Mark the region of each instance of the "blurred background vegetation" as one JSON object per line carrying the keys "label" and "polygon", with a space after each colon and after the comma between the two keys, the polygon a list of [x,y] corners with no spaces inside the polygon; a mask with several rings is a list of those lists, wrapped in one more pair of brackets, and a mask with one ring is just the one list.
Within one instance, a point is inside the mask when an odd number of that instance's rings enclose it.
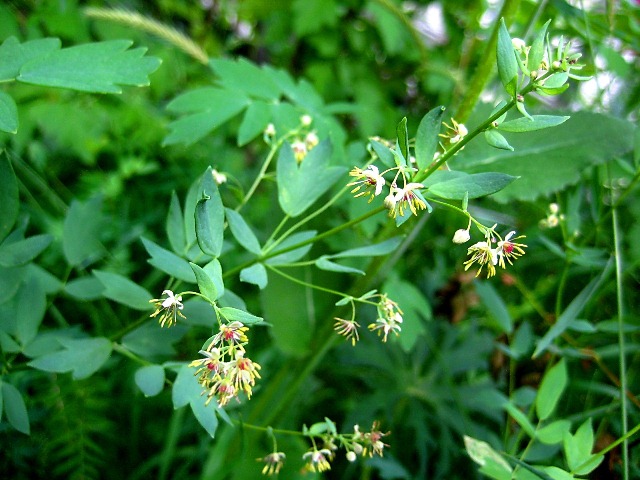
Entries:
{"label": "blurred background vegetation", "polygon": [[[74,329],[112,338],[142,314],[103,298],[91,271],[97,269],[126,275],[152,292],[161,292],[167,276],[149,265],[141,235],[166,247],[165,216],[173,190],[183,199],[192,183],[210,165],[230,178],[221,191],[225,205],[235,207],[259,170],[267,149],[260,137],[239,147],[237,139],[241,118],[233,118],[193,144],[165,144],[174,115],[165,108],[180,93],[217,82],[209,67],[166,41],[127,24],[85,16],[85,7],[117,7],[140,13],[186,34],[212,58],[243,58],[281,70],[304,82],[307,97],[292,102],[300,115],[316,96],[335,125],[328,129],[342,155],[334,161],[349,167],[365,162],[367,137],[394,138],[397,122],[406,115],[411,136],[425,112],[441,104],[448,108],[446,116],[471,124],[501,97],[496,78],[483,70],[495,50],[488,47],[497,17],[506,17],[512,35],[528,39],[549,18],[551,35],[573,39],[593,80],[572,86],[560,97],[536,97],[528,107],[531,112],[597,112],[619,118],[633,137],[615,158],[600,158],[550,196],[475,201],[476,214],[527,233],[528,253],[513,269],[476,289],[472,272],[463,271],[465,248],[451,244],[452,232],[467,225],[443,209],[405,229],[412,246],[367,266],[370,276],[357,282],[326,272],[314,273],[315,282],[342,287],[380,288],[401,304],[409,325],[403,345],[364,339],[357,347],[327,340],[336,299],[315,294],[310,312],[309,292],[274,277],[262,292],[231,277],[227,286],[274,327],[252,330],[252,341],[264,370],[261,385],[249,404],[229,407],[229,414],[251,424],[296,430],[329,416],[344,432],[379,418],[390,446],[384,457],[354,464],[337,457],[327,478],[481,478],[464,451],[463,433],[507,447],[516,443],[516,428],[498,405],[506,396],[527,407],[544,372],[557,354],[569,358],[570,384],[558,415],[578,423],[592,416],[600,450],[621,436],[616,292],[624,288],[628,390],[638,395],[638,288],[640,199],[635,193],[640,161],[640,137],[636,126],[640,96],[640,16],[637,1],[536,1],[404,2],[389,0],[128,1],[121,4],[55,0],[11,1],[0,4],[0,39],[59,37],[64,46],[110,39],[130,39],[163,61],[147,88],[126,88],[122,95],[104,96],[19,84],[4,85],[19,106],[19,133],[0,138],[19,181],[22,225],[27,233],[51,233],[56,240],[32,266],[48,294],[43,330]],[[20,358],[2,372],[26,397],[32,435],[19,434],[5,422],[0,424],[0,470],[8,478],[258,478],[262,466],[255,461],[272,447],[263,433],[221,423],[213,440],[186,409],[173,410],[169,390],[146,399],[134,383],[135,362],[115,353],[104,368],[85,380],[28,369]],[[623,271],[621,284],[609,274],[579,316],[590,324],[567,333],[558,349],[531,360],[535,339],[543,335],[569,302],[603,269],[614,247],[610,205],[616,202]],[[157,347],[147,355],[154,362],[192,360],[209,331],[195,322],[158,337],[153,320],[142,338]],[[88,253],[81,263],[70,267],[60,247],[66,220],[73,206],[84,214]],[[245,215],[262,241],[274,229],[275,190],[268,182]],[[375,218],[316,247],[318,253],[363,244],[383,229],[387,218]],[[288,454],[282,478],[300,478],[301,456],[309,446],[299,438],[281,437],[278,448]],[[328,229],[366,211],[367,203],[344,198],[330,216],[315,220],[314,229]],[[590,479],[620,478],[620,450],[614,448]],[[551,202],[559,204],[565,221],[558,228],[540,228]],[[6,317],[14,286],[0,278],[0,318]],[[518,348],[496,325],[505,314],[520,333]],[[528,457],[533,462],[558,462],[558,449],[540,448]],[[231,249],[221,260],[225,270],[243,262],[242,253]],[[631,472],[640,477],[638,438],[631,442]],[[640,423],[637,399],[630,403],[629,426]],[[86,281],[80,296],[63,287],[74,279]],[[552,128],[539,139],[555,139]]]}

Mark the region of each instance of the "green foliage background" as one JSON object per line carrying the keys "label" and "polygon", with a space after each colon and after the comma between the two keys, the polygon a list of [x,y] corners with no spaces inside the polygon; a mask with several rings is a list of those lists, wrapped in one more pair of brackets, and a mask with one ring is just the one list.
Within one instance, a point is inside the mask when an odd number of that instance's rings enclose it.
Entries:
{"label": "green foliage background", "polygon": [[[463,446],[466,434],[529,463],[561,467],[581,462],[566,457],[561,441],[535,441],[524,452],[529,419],[535,430],[558,420],[559,431],[573,431],[580,448],[588,445],[585,420],[592,419],[597,453],[640,423],[638,271],[640,136],[638,132],[640,17],[637,1],[597,2],[589,9],[567,1],[398,2],[391,0],[130,1],[124,6],[183,32],[210,58],[134,25],[88,15],[85,7],[104,7],[103,2],[10,1],[0,6],[0,36],[7,51],[14,42],[59,52],[16,73],[0,60],[0,142],[4,150],[0,158],[0,320],[1,376],[0,471],[12,478],[259,478],[262,465],[254,460],[270,452],[270,439],[250,425],[296,430],[329,417],[345,432],[380,419],[388,446],[383,457],[350,464],[339,454],[326,478],[482,478]],[[470,201],[477,217],[527,234],[528,252],[508,273],[486,281],[462,269],[466,248],[450,242],[454,231],[466,226],[461,218],[440,207],[396,229],[383,213],[312,245],[314,259],[403,235],[389,255],[331,259],[366,276],[301,265],[286,273],[356,295],[374,288],[387,292],[405,311],[402,335],[386,344],[366,335],[355,348],[332,333],[332,318],[342,314],[335,297],[293,284],[269,271],[266,287],[263,272],[235,270],[250,260],[278,224],[277,204],[294,217],[318,208],[345,184],[348,168],[366,163],[368,137],[395,139],[398,122],[405,116],[413,139],[423,116],[438,105],[447,106],[444,116],[473,127],[485,120],[504,93],[495,69],[495,34],[500,16],[505,18],[511,35],[531,39],[548,18],[550,35],[573,39],[587,66],[584,75],[600,75],[597,82],[572,84],[560,97],[526,97],[528,113],[572,116],[560,126],[524,134],[501,130],[514,151],[493,149],[479,136],[450,163],[464,173],[500,172],[520,178],[495,195]],[[292,201],[279,199],[275,181],[295,181],[295,172],[272,169],[242,216],[256,240],[240,249],[229,234],[217,245],[224,282],[223,304],[262,315],[270,327],[255,326],[249,336],[263,375],[250,401],[227,407],[228,416],[242,421],[233,425],[191,400],[194,386],[179,363],[192,360],[211,331],[211,313],[197,300],[185,303],[185,321],[166,331],[149,318],[149,300],[166,288],[168,276],[195,284],[188,261],[198,262],[192,216],[200,177],[211,166],[229,177],[218,193],[225,208],[240,206],[268,151],[261,134],[269,122],[280,132],[295,128],[301,115],[309,114],[327,153],[316,161],[331,164],[324,177],[304,177]],[[640,477],[638,436],[630,438],[628,459],[617,444],[588,478]],[[378,206],[345,195],[324,214],[311,220],[307,229],[322,232],[350,221]],[[281,436],[277,446],[288,454],[281,478],[302,478],[302,455],[310,445],[301,437]],[[55,56],[76,45],[106,41],[96,53],[79,53],[76,71],[58,68]],[[565,220],[555,229],[539,228],[551,202],[559,204]],[[106,44],[119,53],[100,70],[85,58],[105,56]],[[631,395],[621,415],[621,380]],[[284,147],[273,166],[291,159]],[[561,360],[567,378],[552,369]],[[363,325],[376,314],[363,309]],[[91,82],[72,83],[84,72]],[[321,192],[305,205],[314,187]],[[541,382],[552,371],[556,381]]]}

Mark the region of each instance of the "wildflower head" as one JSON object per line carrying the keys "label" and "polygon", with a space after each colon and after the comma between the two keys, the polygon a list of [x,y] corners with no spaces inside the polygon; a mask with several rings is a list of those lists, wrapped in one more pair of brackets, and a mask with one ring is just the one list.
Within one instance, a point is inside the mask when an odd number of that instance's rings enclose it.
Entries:
{"label": "wildflower head", "polygon": [[409,183],[403,188],[397,188],[396,186],[392,185],[390,194],[385,199],[385,205],[389,210],[389,216],[396,218],[397,215],[403,216],[408,207],[413,215],[417,215],[417,211],[426,209],[426,203],[419,195],[419,189],[424,187],[424,185],[420,183]]}
{"label": "wildflower head", "polygon": [[524,248],[528,247],[526,245],[515,241],[525,237],[522,235],[514,238],[516,231],[510,231],[505,237],[505,238],[497,243],[496,253],[498,258],[498,264],[503,268],[505,268],[505,260],[512,266],[512,261],[525,254]]}
{"label": "wildflower head", "polygon": [[242,391],[247,394],[247,397],[250,398],[252,393],[252,388],[255,384],[256,378],[261,378],[258,371],[262,368],[260,365],[245,357],[243,351],[237,351],[236,354],[235,360],[228,363],[226,374],[235,388],[236,392]]}
{"label": "wildflower head", "polygon": [[448,124],[443,122],[449,132],[438,135],[444,138],[448,138],[450,144],[454,144],[459,142],[468,134],[468,130],[464,124],[456,122],[452,117],[451,121],[452,125],[450,127]]}
{"label": "wildflower head", "polygon": [[242,323],[238,321],[233,321],[229,323],[221,325],[218,333],[214,337],[211,345],[216,345],[221,346],[225,344],[232,345],[238,345],[242,350],[244,343],[249,342],[245,332],[250,329]]}
{"label": "wildflower head", "polygon": [[389,434],[389,432],[383,434],[379,429],[379,421],[374,421],[370,432],[362,434],[362,443],[364,448],[363,452],[363,456],[369,455],[372,458],[374,455],[383,456],[383,448],[388,445],[382,442],[383,437]]}
{"label": "wildflower head", "polygon": [[331,468],[329,461],[332,458],[333,454],[330,450],[325,448],[319,450],[315,448],[307,452],[303,456],[303,460],[306,461],[305,470],[313,472],[322,472],[330,470]]}
{"label": "wildflower head", "polygon": [[283,452],[274,452],[262,458],[258,458],[257,461],[262,461],[265,465],[262,470],[262,475],[277,475],[282,467],[284,463],[286,456]]}
{"label": "wildflower head", "polygon": [[305,142],[300,140],[295,140],[291,145],[292,151],[293,149],[295,160],[296,158],[297,163],[301,163],[306,156],[308,152],[307,146]]}
{"label": "wildflower head", "polygon": [[369,196],[369,202],[373,201],[373,198],[381,193],[385,183],[383,176],[379,172],[378,168],[374,165],[369,165],[365,170],[355,167],[349,173],[350,176],[356,177],[355,181],[348,184],[347,186],[354,186],[350,193],[355,194],[355,198],[362,196]]}
{"label": "wildflower head", "polygon": [[155,317],[160,314],[159,321],[161,327],[167,326],[170,327],[176,323],[178,316],[185,318],[183,314],[180,311],[185,307],[182,303],[182,295],[176,295],[170,290],[165,290],[161,293],[168,296],[165,298],[150,300],[156,309],[150,316]]}
{"label": "wildflower head", "polygon": [[377,331],[379,335],[383,335],[383,342],[387,341],[388,334],[392,332],[397,336],[401,330],[402,322],[403,324],[402,310],[399,309],[397,303],[388,298],[386,294],[382,294],[381,299],[377,306],[378,313],[378,317],[376,321],[367,326],[370,331]]}
{"label": "wildflower head", "polygon": [[493,277],[496,271],[495,266],[498,262],[498,258],[496,249],[491,248],[490,241],[482,241],[475,244],[468,248],[467,254],[471,257],[464,263],[465,267],[465,271],[469,269],[476,262],[479,266],[476,276],[480,275],[483,268],[486,266],[487,270],[487,278]]}
{"label": "wildflower head", "polygon": [[334,329],[338,334],[343,336],[347,339],[350,339],[353,346],[355,346],[356,342],[359,341],[359,337],[358,328],[361,326],[354,320],[348,320],[335,317]]}

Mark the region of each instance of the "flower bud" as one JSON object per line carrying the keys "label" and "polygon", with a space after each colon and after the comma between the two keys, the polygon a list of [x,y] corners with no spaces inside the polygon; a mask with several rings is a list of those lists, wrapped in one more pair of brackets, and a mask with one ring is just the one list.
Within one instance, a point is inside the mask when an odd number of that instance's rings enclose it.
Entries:
{"label": "flower bud", "polygon": [[452,241],[456,244],[461,244],[465,243],[470,240],[470,235],[469,230],[465,229],[458,229],[454,234]]}
{"label": "flower bud", "polygon": [[274,124],[270,123],[269,123],[266,128],[264,132],[265,135],[268,136],[275,136],[276,134],[276,132]]}
{"label": "flower bud", "polygon": [[300,119],[301,122],[303,126],[307,126],[311,125],[312,121],[313,121],[311,116],[307,114],[304,114]]}
{"label": "flower bud", "polygon": [[512,38],[512,44],[515,50],[520,52],[524,51],[524,50],[526,46],[524,40],[523,40],[519,38]]}
{"label": "flower bud", "polygon": [[346,455],[346,459],[350,462],[354,462],[355,461],[357,457],[355,452],[353,451],[348,451]]}

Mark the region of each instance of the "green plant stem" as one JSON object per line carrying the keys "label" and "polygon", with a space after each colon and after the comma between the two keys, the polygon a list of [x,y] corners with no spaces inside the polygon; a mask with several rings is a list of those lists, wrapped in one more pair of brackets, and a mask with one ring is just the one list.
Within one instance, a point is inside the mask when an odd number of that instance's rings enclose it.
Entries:
{"label": "green plant stem", "polygon": [[488,41],[483,43],[484,52],[478,64],[474,69],[474,74],[470,81],[467,82],[469,86],[466,91],[466,95],[455,110],[454,118],[461,122],[465,122],[468,118],[476,104],[480,95],[488,81],[495,67],[495,58],[498,32],[500,25],[499,18],[504,18],[506,23],[510,23],[510,21],[517,13],[520,2],[520,0],[505,0],[501,10],[497,16],[491,36]]}
{"label": "green plant stem", "polygon": [[[437,161],[433,162],[427,170],[418,172],[412,180],[412,182],[420,182],[427,178],[449,160],[475,137],[493,125],[491,124],[516,105],[516,98],[511,98],[505,105],[493,114],[486,120],[440,156]],[[549,69],[544,75],[529,83],[519,92],[519,96],[523,97],[532,92],[539,83],[557,72]]]}
{"label": "green plant stem", "polygon": [[[612,209],[613,234],[616,272],[616,279],[618,327],[619,361],[620,376],[621,420],[621,425],[623,437],[627,436],[628,430],[628,421],[627,402],[626,355],[624,329],[624,304],[622,274],[622,252],[621,237],[617,210],[614,206]],[[625,438],[622,443],[623,471],[623,480],[629,480],[629,451],[628,442]]]}
{"label": "green plant stem", "polygon": [[276,153],[284,140],[283,138],[272,145],[270,150],[262,165],[260,170],[253,183],[239,205],[234,209],[237,211],[241,210],[244,205],[248,202],[255,192],[261,182],[265,177],[267,170]]}
{"label": "green plant stem", "polygon": [[345,298],[349,296],[341,292],[309,283],[287,274],[271,265],[266,265],[267,268],[275,273],[292,282],[300,285],[304,287],[313,289],[334,295]]}
{"label": "green plant stem", "polygon": [[331,236],[339,232],[352,227],[365,220],[385,210],[383,205],[364,214],[357,218],[319,234],[310,239],[302,241],[288,247],[268,253],[230,269],[223,274],[223,279],[237,273],[243,269],[260,262],[264,262],[270,258],[295,250],[323,239]]}

